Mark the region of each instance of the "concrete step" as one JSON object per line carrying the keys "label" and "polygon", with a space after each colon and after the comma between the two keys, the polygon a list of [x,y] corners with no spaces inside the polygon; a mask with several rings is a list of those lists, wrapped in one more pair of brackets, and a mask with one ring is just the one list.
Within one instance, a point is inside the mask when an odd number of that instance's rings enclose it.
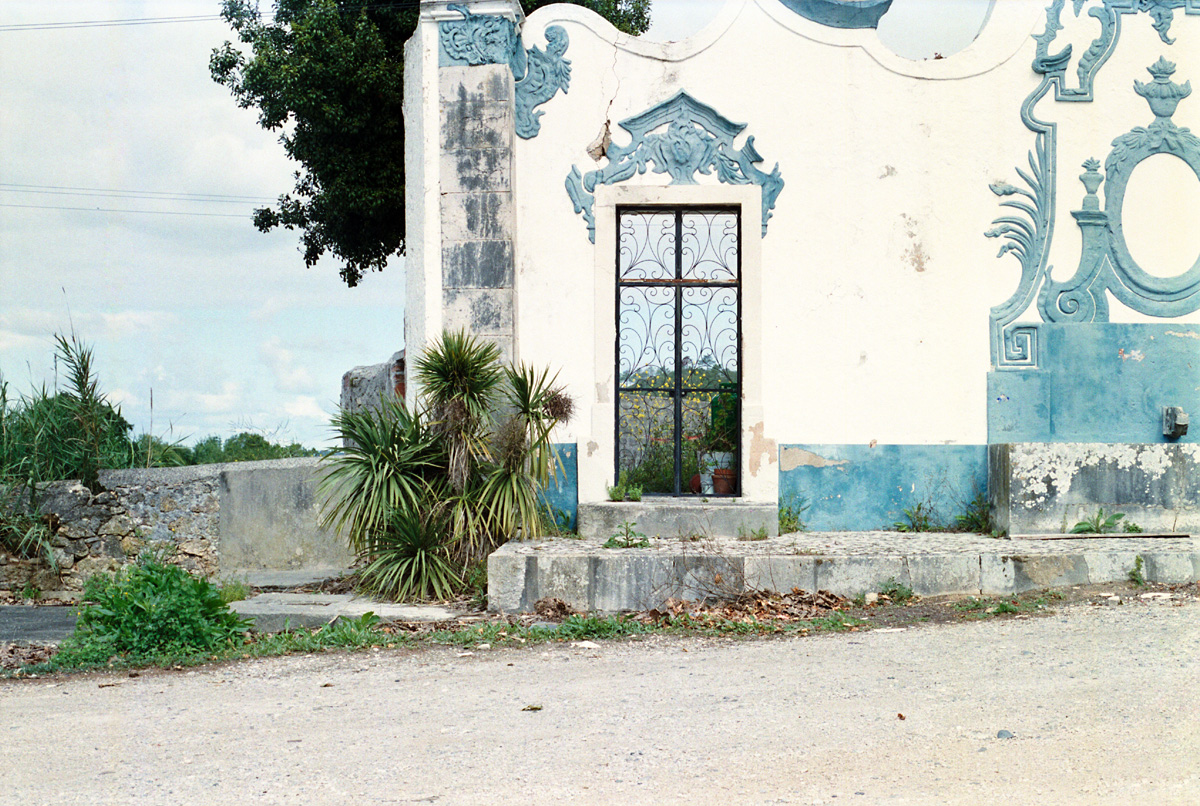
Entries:
{"label": "concrete step", "polygon": [[1126,580],[1138,557],[1143,559],[1142,574],[1147,581],[1174,584],[1200,580],[1200,541],[1193,537],[1030,540],[1009,540],[969,534],[876,532],[872,533],[799,533],[755,541],[720,539],[650,539],[650,548],[609,549],[597,538],[510,542],[488,557],[489,609],[502,612],[531,612],[539,598],[555,597],[582,611],[613,612],[650,609],[673,597],[692,600],[734,596],[751,589],[828,591],[848,597],[879,590],[885,581],[895,580],[922,596],[948,594],[1003,595],[1032,590]]}
{"label": "concrete step", "polygon": [[581,503],[578,507],[578,530],[581,537],[604,541],[621,530],[623,523],[633,523],[636,531],[650,537],[668,538],[685,537],[737,537],[765,529],[767,536],[778,536],[778,505],[773,502],[756,502],[738,499],[702,498],[656,498],[648,496],[639,502],[615,502]]}
{"label": "concrete step", "polygon": [[440,605],[404,604],[381,602],[351,594],[297,593],[282,593],[268,592],[232,604],[231,609],[254,622],[254,628],[260,632],[276,632],[288,629],[321,627],[340,618],[358,618],[371,611],[385,621],[411,621],[434,622],[456,618],[465,614]]}

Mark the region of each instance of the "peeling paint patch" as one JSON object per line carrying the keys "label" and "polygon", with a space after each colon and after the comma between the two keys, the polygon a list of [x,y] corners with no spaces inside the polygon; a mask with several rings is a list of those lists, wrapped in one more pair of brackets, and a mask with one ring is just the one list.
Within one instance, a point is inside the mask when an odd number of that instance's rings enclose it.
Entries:
{"label": "peeling paint patch", "polygon": [[1168,330],[1165,331],[1165,335],[1181,338],[1186,338],[1200,340],[1200,332],[1193,331],[1191,332],[1184,332]]}
{"label": "peeling paint patch", "polygon": [[786,472],[803,466],[820,468],[829,467],[840,467],[848,464],[847,460],[831,460],[801,448],[790,447],[783,449],[780,453],[780,470]]}
{"label": "peeling paint patch", "polygon": [[777,447],[775,440],[764,437],[764,423],[759,422],[750,429],[751,437],[749,449],[749,470],[752,477],[757,477],[762,466],[762,460],[765,455],[769,464],[776,461]]}
{"label": "peeling paint patch", "polygon": [[925,272],[930,261],[930,257],[923,243],[919,238],[919,224],[915,219],[905,214],[901,214],[905,227],[905,233],[912,242],[903,255],[913,267],[916,272],[921,273]]}
{"label": "peeling paint patch", "polygon": [[1118,356],[1124,361],[1133,360],[1139,362],[1143,361],[1145,357],[1144,353],[1140,350],[1132,349],[1128,352],[1125,351],[1123,347],[1118,350]]}
{"label": "peeling paint patch", "polygon": [[896,175],[897,171],[895,167],[891,165],[885,165],[882,174],[877,178],[882,179],[891,177]]}
{"label": "peeling paint patch", "polygon": [[607,383],[595,383],[596,397],[596,403],[606,403],[610,402],[609,399],[608,388]]}
{"label": "peeling paint patch", "polygon": [[592,457],[599,448],[598,442],[593,441],[589,441],[587,444],[587,454],[589,458]]}

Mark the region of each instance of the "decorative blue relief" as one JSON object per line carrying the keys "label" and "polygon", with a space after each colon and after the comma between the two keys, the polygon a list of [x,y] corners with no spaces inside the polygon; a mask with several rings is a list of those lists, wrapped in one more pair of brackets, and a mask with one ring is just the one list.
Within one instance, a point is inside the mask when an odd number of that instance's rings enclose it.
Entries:
{"label": "decorative blue relief", "polygon": [[545,113],[535,108],[551,100],[560,89],[566,94],[570,81],[570,61],[563,57],[570,43],[566,30],[560,26],[550,26],[545,31],[547,46],[545,51],[538,47],[527,50],[522,46],[517,26],[506,18],[472,13],[465,5],[452,4],[447,7],[463,15],[464,20],[442,22],[439,27],[440,52],[439,61],[440,66],[475,66],[487,64],[507,64],[514,74],[515,116],[515,133],[524,140],[536,137],[540,130],[540,118]]}
{"label": "decorative blue relief", "polygon": [[523,53],[515,23],[503,17],[473,14],[465,5],[451,4],[448,9],[463,14],[464,20],[442,22],[439,27],[439,36],[441,48],[439,62],[442,66],[457,65],[511,64],[519,52]]}
{"label": "decorative blue relief", "polygon": [[628,146],[609,145],[606,154],[608,165],[583,175],[574,165],[566,180],[566,188],[577,213],[582,214],[588,225],[590,240],[595,243],[594,193],[596,186],[615,184],[647,171],[670,176],[672,184],[697,184],[696,174],[710,175],[715,173],[720,182],[738,185],[755,184],[762,189],[762,236],[766,236],[767,224],[784,184],[777,163],[770,175],[754,167],[764,159],[755,149],[752,135],[741,149],[734,149],[733,141],[747,126],[729,121],[710,107],[697,101],[684,90],[670,99],[619,124],[632,136]]}
{"label": "decorative blue relief", "polygon": [[[1188,14],[1200,14],[1200,0],[1103,0],[1089,7],[1088,15],[1099,22],[1100,32],[1076,63],[1077,86],[1068,86],[1066,76],[1073,55],[1071,44],[1052,54],[1051,47],[1063,27],[1061,17],[1066,0],[1053,0],[1046,10],[1045,30],[1034,37],[1037,44],[1033,68],[1043,79],[1022,104],[1021,120],[1036,136],[1029,158],[1030,172],[1017,171],[1027,188],[1018,188],[1006,183],[993,183],[991,190],[1006,199],[1000,205],[1018,210],[1019,214],[999,217],[986,235],[1008,240],[999,255],[1011,253],[1021,262],[1021,276],[1016,291],[1007,301],[991,309],[990,324],[993,365],[998,369],[1036,368],[1038,364],[1038,326],[1013,324],[1025,310],[1051,275],[1047,262],[1053,235],[1056,202],[1057,124],[1040,120],[1034,113],[1036,105],[1053,89],[1055,102],[1092,102],[1095,78],[1118,45],[1123,15],[1147,13],[1163,42],[1170,43],[1169,31],[1177,8]],[[1076,315],[1078,310],[1104,310],[1104,300],[1097,301],[1089,293],[1090,302],[1081,295],[1066,295],[1052,303],[1039,304],[1039,310],[1047,321],[1060,321],[1049,316]],[[1072,0],[1074,14],[1078,17],[1089,0]],[[1089,222],[1076,216],[1082,228]],[[1049,299],[1044,290],[1038,302]],[[1019,195],[1028,200],[1007,198]],[[1053,306],[1055,313],[1045,313]]]}
{"label": "decorative blue relief", "polygon": [[535,108],[551,100],[560,89],[566,94],[570,83],[570,61],[563,58],[569,44],[569,38],[565,29],[560,26],[548,26],[545,31],[548,46],[544,52],[537,46],[526,52],[523,48],[519,51],[523,56],[520,72],[514,66],[515,86],[515,125],[517,135],[525,139],[536,137],[540,130],[540,119],[544,112]]}
{"label": "decorative blue relief", "polygon": [[781,0],[784,6],[808,19],[826,26],[844,29],[872,29],[877,27],[880,19],[888,10],[894,0]]}
{"label": "decorative blue relief", "polygon": [[[1105,164],[1105,177],[1098,174],[1099,163],[1090,159],[1081,178],[1086,189],[1082,210],[1073,213],[1082,231],[1083,249],[1077,274],[1065,282],[1046,282],[1039,301],[1039,311],[1047,322],[1108,322],[1106,291],[1128,307],[1144,314],[1163,317],[1178,316],[1200,309],[1200,259],[1187,271],[1175,277],[1157,277],[1146,272],[1131,256],[1124,237],[1122,219],[1124,195],[1131,173],[1142,161],[1157,154],[1170,153],[1185,162],[1200,179],[1200,139],[1188,129],[1178,127],[1171,119],[1179,102],[1191,94],[1190,81],[1180,85],[1171,80],[1176,65],[1161,58],[1148,69],[1155,81],[1148,83],[1135,82],[1135,91],[1147,100],[1156,119],[1146,127],[1138,127],[1116,138]],[[1103,181],[1105,188],[1105,207],[1101,212],[1096,192]]]}

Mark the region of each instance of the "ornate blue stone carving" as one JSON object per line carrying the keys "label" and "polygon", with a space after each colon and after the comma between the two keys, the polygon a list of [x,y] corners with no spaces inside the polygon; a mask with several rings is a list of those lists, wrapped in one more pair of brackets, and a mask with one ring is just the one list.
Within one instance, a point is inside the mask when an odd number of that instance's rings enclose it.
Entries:
{"label": "ornate blue stone carving", "polygon": [[465,5],[451,4],[447,8],[462,14],[464,19],[460,21],[444,21],[439,26],[439,37],[441,48],[441,57],[439,61],[443,65],[458,65],[511,64],[519,50],[523,53],[515,23],[503,17],[473,14]]}
{"label": "ornate blue stone carving", "polygon": [[561,89],[565,95],[569,89],[571,69],[569,60],[563,58],[569,44],[569,38],[565,29],[560,26],[549,26],[545,31],[547,46],[545,52],[536,46],[527,52],[521,48],[520,69],[514,64],[515,88],[515,125],[517,135],[525,139],[536,137],[540,130],[540,118],[545,113],[535,108],[547,102]]}
{"label": "ornate blue stone carving", "polygon": [[1137,127],[1113,140],[1113,148],[1105,162],[1105,206],[1101,212],[1096,192],[1101,180],[1096,160],[1087,161],[1082,179],[1086,192],[1082,210],[1072,212],[1082,231],[1083,247],[1079,266],[1074,276],[1065,282],[1047,281],[1039,301],[1039,311],[1047,322],[1108,322],[1107,292],[1133,310],[1159,317],[1179,316],[1200,309],[1200,258],[1189,270],[1177,276],[1164,278],[1151,275],[1138,265],[1127,248],[1122,223],[1124,196],[1131,173],[1142,161],[1157,154],[1169,153],[1184,161],[1200,179],[1200,138],[1170,120],[1179,102],[1191,94],[1190,82],[1180,85],[1170,80],[1176,66],[1162,58],[1148,69],[1155,81],[1148,83],[1135,82],[1135,91],[1147,100],[1156,119],[1146,127]]}
{"label": "ornate blue stone carving", "polygon": [[777,198],[784,186],[777,163],[770,175],[754,167],[764,159],[755,149],[752,135],[741,149],[734,149],[733,141],[747,126],[729,120],[683,91],[670,99],[619,124],[630,134],[631,140],[628,146],[609,145],[606,154],[608,165],[583,175],[574,165],[565,183],[576,212],[582,214],[588,225],[590,239],[595,243],[594,192],[597,185],[617,183],[647,172],[669,175],[672,184],[697,184],[696,174],[715,175],[723,183],[740,185],[755,184],[762,188],[763,237]]}
{"label": "ornate blue stone carving", "polygon": [[849,29],[876,28],[880,19],[889,9],[894,0],[781,0],[783,5],[800,15],[808,19],[830,27]]}
{"label": "ornate blue stone carving", "polygon": [[500,17],[473,14],[465,5],[452,4],[447,7],[463,15],[464,20],[442,22],[439,27],[440,54],[439,65],[446,66],[508,64],[514,76],[515,114],[515,131],[520,138],[531,139],[540,132],[540,117],[545,113],[535,109],[550,100],[561,89],[565,94],[570,83],[570,62],[563,57],[570,43],[566,30],[560,26],[549,26],[545,32],[547,46],[545,51],[536,46],[528,51],[522,46],[516,25],[510,20]]}
{"label": "ornate blue stone carving", "polygon": [[[1169,32],[1177,8],[1188,14],[1200,14],[1200,0],[1101,0],[1088,8],[1088,14],[1100,24],[1100,32],[1076,63],[1077,86],[1068,86],[1066,75],[1073,56],[1070,44],[1053,54],[1050,49],[1063,27],[1061,19],[1066,0],[1053,0],[1047,8],[1045,29],[1034,37],[1037,45],[1033,68],[1043,79],[1024,101],[1021,111],[1022,122],[1035,134],[1035,143],[1029,157],[1030,173],[1017,170],[1028,191],[1003,183],[992,184],[992,191],[1001,196],[1025,195],[1027,201],[1008,197],[1001,205],[1017,209],[1020,214],[1000,217],[986,235],[1008,239],[1000,254],[1012,253],[1021,263],[1022,270],[1017,289],[1007,301],[991,309],[992,363],[998,369],[1038,367],[1037,328],[1021,326],[1025,335],[1014,339],[1015,321],[1037,296],[1042,317],[1054,308],[1053,316],[1066,316],[1063,305],[1077,316],[1076,310],[1089,311],[1094,300],[1096,312],[1106,314],[1105,301],[1068,295],[1051,304],[1047,292],[1037,293],[1049,278],[1048,253],[1053,237],[1056,201],[1057,124],[1036,118],[1035,106],[1052,91],[1055,102],[1092,102],[1095,78],[1118,45],[1121,16],[1146,12],[1163,42],[1172,43]],[[1071,0],[1076,17],[1081,14],[1088,0]]]}

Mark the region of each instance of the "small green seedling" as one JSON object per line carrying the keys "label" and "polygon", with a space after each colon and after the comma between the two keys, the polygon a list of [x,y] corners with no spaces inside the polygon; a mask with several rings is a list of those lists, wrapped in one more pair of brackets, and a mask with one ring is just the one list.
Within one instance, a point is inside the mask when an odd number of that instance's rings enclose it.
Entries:
{"label": "small green seedling", "polygon": [[893,527],[900,532],[926,532],[934,530],[932,508],[921,502],[910,508],[905,508],[903,512],[905,520],[894,522]]}
{"label": "small green seedling", "polygon": [[752,530],[747,530],[743,524],[738,527],[738,541],[764,541],[768,539],[767,527],[763,526]]}
{"label": "small green seedling", "polygon": [[1118,524],[1126,517],[1124,513],[1117,512],[1111,514],[1106,517],[1103,508],[1099,508],[1096,515],[1091,518],[1077,522],[1068,533],[1073,534],[1100,534],[1111,533],[1117,530]]}
{"label": "small green seedling", "polygon": [[914,593],[911,587],[907,586],[893,578],[888,578],[881,586],[878,592],[881,596],[885,596],[894,602],[905,602],[914,598]]}
{"label": "small green seedling", "polygon": [[620,530],[611,537],[603,544],[603,548],[647,548],[651,545],[645,535],[636,531],[634,522],[627,521],[621,524]]}

